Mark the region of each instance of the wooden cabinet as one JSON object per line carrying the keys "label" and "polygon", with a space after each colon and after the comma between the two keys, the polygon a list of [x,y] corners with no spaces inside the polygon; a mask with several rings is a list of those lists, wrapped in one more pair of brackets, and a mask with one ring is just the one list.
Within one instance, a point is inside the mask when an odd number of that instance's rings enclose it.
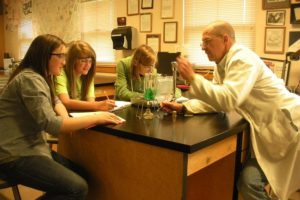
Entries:
{"label": "wooden cabinet", "polygon": [[96,68],[96,72],[107,73],[116,73],[116,65],[114,64],[108,64],[102,65],[104,64],[97,64]]}

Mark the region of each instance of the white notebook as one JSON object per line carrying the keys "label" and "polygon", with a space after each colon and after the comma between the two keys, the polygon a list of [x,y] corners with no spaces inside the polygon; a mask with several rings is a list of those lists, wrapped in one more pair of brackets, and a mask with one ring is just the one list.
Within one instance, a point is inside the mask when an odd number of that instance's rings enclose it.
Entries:
{"label": "white notebook", "polygon": [[127,107],[131,105],[131,102],[125,101],[115,101],[116,107],[114,107],[111,111],[110,109],[111,112],[122,109],[123,108]]}

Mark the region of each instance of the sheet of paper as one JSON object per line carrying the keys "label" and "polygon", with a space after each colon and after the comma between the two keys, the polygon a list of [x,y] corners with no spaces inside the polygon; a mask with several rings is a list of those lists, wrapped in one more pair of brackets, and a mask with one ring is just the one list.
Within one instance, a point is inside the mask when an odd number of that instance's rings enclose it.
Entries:
{"label": "sheet of paper", "polygon": [[182,96],[178,98],[177,97],[176,102],[181,103],[188,101],[189,99],[183,96]]}
{"label": "sheet of paper", "polygon": [[115,101],[116,107],[109,111],[111,111],[112,112],[123,108],[127,107],[131,105],[131,102],[125,101]]}

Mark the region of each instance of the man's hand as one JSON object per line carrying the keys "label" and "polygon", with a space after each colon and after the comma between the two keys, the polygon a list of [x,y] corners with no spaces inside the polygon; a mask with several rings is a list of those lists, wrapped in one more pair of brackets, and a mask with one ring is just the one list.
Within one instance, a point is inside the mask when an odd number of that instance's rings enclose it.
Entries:
{"label": "man's hand", "polygon": [[188,62],[188,60],[182,57],[178,57],[177,60],[178,65],[178,69],[177,69],[180,74],[182,77],[183,78],[189,82],[192,82],[194,78],[195,73],[193,69],[193,65],[192,64]]}
{"label": "man's hand", "polygon": [[174,111],[174,110],[178,112],[176,113],[180,113],[182,111],[183,107],[183,105],[176,102],[163,102],[162,101],[161,106],[162,111],[169,113],[173,113],[171,112]]}

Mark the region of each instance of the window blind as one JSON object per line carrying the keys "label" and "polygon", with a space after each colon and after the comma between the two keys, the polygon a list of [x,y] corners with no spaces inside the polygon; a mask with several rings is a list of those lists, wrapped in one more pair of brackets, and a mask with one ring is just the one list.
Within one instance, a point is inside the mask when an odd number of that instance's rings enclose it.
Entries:
{"label": "window blind", "polygon": [[224,20],[232,24],[236,34],[236,40],[237,42],[246,46],[251,49],[254,49],[255,45],[255,31],[256,1],[250,0],[184,0],[184,38],[183,53],[186,54],[191,62],[198,66],[211,66],[215,65],[214,63],[209,61],[204,51],[202,51],[200,46],[202,35],[203,28],[209,23],[218,20]]}
{"label": "window blind", "polygon": [[111,36],[111,32],[113,28],[113,20],[115,19],[114,14],[114,0],[101,0],[103,1],[96,0],[91,1],[82,1],[81,6],[81,29],[82,39],[90,44],[94,49],[96,53],[98,62],[115,62],[115,53],[112,47],[113,47]]}

